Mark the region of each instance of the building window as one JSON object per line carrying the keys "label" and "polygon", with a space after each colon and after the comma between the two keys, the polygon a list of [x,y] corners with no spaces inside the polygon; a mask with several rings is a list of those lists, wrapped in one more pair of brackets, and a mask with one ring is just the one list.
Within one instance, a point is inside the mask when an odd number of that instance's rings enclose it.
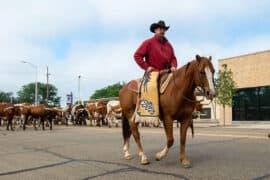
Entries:
{"label": "building window", "polygon": [[200,119],[211,119],[211,108],[203,108],[201,112],[200,113]]}
{"label": "building window", "polygon": [[261,121],[266,120],[270,120],[270,86],[266,87],[261,87],[251,88],[241,89],[237,90],[237,94],[233,99],[233,120],[238,121],[254,121],[259,120]]}

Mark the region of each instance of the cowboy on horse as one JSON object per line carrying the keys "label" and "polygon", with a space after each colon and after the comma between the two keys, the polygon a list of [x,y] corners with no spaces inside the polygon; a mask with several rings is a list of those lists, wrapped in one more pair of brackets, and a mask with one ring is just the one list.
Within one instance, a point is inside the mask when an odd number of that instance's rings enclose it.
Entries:
{"label": "cowboy on horse", "polygon": [[177,60],[175,56],[174,51],[172,46],[165,36],[166,31],[170,28],[166,25],[164,21],[160,20],[159,22],[151,24],[150,31],[155,34],[152,38],[145,40],[136,51],[134,55],[134,59],[139,66],[146,71],[143,78],[139,92],[140,94],[135,121],[138,122],[147,120],[150,121],[157,121],[159,117],[159,105],[158,84],[159,72],[167,68],[170,71],[175,71],[177,66]]}
{"label": "cowboy on horse", "polygon": [[[163,36],[168,28],[163,21],[151,25],[150,30],[155,33],[155,37],[146,40],[136,52],[134,56],[136,61],[146,72],[139,89],[134,90],[134,87],[138,87],[138,80],[133,80],[123,86],[119,93],[119,99],[122,110],[122,132],[124,143],[123,150],[125,159],[131,159],[131,155],[129,151],[129,141],[132,134],[137,145],[141,164],[149,164],[148,159],[143,149],[140,138],[140,134],[138,128],[139,123],[136,119],[136,117],[146,118],[151,117],[158,117],[163,122],[166,138],[166,144],[164,148],[156,154],[156,160],[161,160],[167,155],[174,142],[173,129],[173,121],[176,120],[181,123],[180,134],[180,161],[183,167],[187,168],[191,166],[186,156],[186,152],[185,152],[187,132],[192,123],[192,114],[198,102],[196,99],[194,92],[197,87],[200,87],[201,91],[207,99],[212,100],[215,94],[215,90],[213,80],[215,70],[211,60],[213,57],[203,57],[196,54],[195,58],[180,68],[176,70],[177,62],[173,50],[167,39]],[[167,76],[171,76],[166,86],[165,91],[160,93],[157,89],[161,90],[163,88],[157,88],[157,82],[159,71],[168,68],[172,71],[174,71]]]}

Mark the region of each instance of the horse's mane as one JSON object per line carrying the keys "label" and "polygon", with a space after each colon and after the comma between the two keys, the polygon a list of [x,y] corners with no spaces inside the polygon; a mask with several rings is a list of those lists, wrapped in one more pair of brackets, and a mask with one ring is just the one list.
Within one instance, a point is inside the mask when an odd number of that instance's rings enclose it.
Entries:
{"label": "horse's mane", "polygon": [[196,63],[196,60],[192,60],[190,61],[184,65],[180,68],[179,69],[179,70],[184,69],[185,69],[185,75],[187,72],[194,63],[195,61]]}
{"label": "horse's mane", "polygon": [[188,70],[191,63],[192,62],[188,62],[186,65],[185,72],[186,75],[187,71]]}

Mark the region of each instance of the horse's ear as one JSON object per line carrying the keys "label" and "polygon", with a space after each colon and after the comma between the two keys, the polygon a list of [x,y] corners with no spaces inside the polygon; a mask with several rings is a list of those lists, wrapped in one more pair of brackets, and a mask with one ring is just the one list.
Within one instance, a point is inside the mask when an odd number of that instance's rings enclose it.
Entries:
{"label": "horse's ear", "polygon": [[212,56],[209,56],[209,60],[211,61],[212,60]]}
{"label": "horse's ear", "polygon": [[198,54],[196,56],[196,60],[200,62],[201,58]]}

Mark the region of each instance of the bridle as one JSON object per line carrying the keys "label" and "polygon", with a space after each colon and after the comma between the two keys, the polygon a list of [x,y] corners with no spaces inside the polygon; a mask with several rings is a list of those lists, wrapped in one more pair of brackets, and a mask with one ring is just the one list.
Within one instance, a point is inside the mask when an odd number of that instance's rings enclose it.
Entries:
{"label": "bridle", "polygon": [[[201,85],[198,85],[202,88],[199,89],[200,93],[201,93],[205,96],[204,97],[206,96],[206,92],[204,88],[204,85],[203,76],[207,76],[206,75],[204,70],[200,70],[200,63],[198,64],[199,74],[199,78],[200,82],[199,84]],[[203,101],[204,99],[204,98],[201,100],[193,100],[187,97],[182,93],[183,94],[181,94],[184,99],[192,103],[199,103]],[[175,71],[171,73],[173,73],[173,78],[174,86],[179,90],[181,89],[177,86],[175,78],[176,74],[175,76]]]}

